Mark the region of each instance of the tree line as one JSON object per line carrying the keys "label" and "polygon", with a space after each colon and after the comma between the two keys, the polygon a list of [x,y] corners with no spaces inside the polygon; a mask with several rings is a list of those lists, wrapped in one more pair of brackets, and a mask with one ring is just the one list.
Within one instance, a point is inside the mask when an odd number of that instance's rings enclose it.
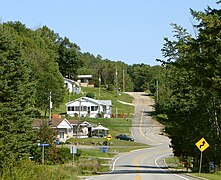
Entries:
{"label": "tree line", "polygon": [[[193,170],[197,171],[199,167],[200,152],[195,143],[202,138],[206,139],[210,146],[203,153],[203,172],[209,172],[209,166],[211,163],[215,164],[217,169],[220,169],[221,159],[221,73],[221,56],[220,52],[221,46],[221,10],[208,8],[201,12],[190,10],[192,16],[198,23],[193,26],[196,34],[193,36],[184,28],[176,24],[172,24],[174,35],[173,39],[165,38],[165,43],[162,49],[165,60],[159,60],[164,68],[163,74],[159,80],[159,88],[158,99],[156,103],[156,110],[158,114],[164,114],[164,121],[166,125],[166,131],[171,139],[174,154],[179,157],[188,164],[191,160],[193,164]],[[156,94],[154,99],[157,99]]]}

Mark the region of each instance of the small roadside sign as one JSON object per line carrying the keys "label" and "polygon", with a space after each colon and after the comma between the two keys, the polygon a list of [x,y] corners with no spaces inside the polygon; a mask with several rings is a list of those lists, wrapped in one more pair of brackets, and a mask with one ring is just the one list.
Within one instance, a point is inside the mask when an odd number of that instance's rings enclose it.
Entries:
{"label": "small roadside sign", "polygon": [[109,142],[112,138],[113,137],[109,134],[107,137],[107,139]]}
{"label": "small roadside sign", "polygon": [[209,146],[209,145],[205,139],[203,138],[201,139],[195,144],[201,152],[202,152],[208,148]]}
{"label": "small roadside sign", "polygon": [[77,149],[76,146],[70,146],[70,153],[73,154],[77,153]]}
{"label": "small roadside sign", "polygon": [[50,144],[42,143],[41,145],[39,142],[38,146],[45,147],[46,146],[50,146]]}

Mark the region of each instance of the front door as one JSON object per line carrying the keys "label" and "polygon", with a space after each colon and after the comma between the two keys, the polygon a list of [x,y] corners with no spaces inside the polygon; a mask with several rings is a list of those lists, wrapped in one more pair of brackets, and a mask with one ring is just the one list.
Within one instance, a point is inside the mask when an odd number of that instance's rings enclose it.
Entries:
{"label": "front door", "polygon": [[89,106],[88,109],[88,114],[90,114],[90,110],[91,111]]}

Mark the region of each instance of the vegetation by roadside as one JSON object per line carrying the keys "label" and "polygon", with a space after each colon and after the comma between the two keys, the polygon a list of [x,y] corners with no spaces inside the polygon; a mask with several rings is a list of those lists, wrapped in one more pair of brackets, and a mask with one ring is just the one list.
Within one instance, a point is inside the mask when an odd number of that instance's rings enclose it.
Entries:
{"label": "vegetation by roadside", "polygon": [[203,178],[210,180],[216,180],[221,179],[221,171],[214,172],[208,173],[193,173],[192,174],[191,169],[188,169],[187,171],[186,165],[185,163],[180,161],[179,158],[175,157],[171,157],[173,156],[165,158],[165,161],[167,165],[171,170],[175,172],[179,172],[181,171],[189,174],[190,175],[198,177]]}
{"label": "vegetation by roadside", "polygon": [[221,172],[217,172],[212,174],[208,173],[199,173],[201,174],[197,173],[191,173],[191,175],[192,175],[203,178],[210,180],[217,180],[221,179]]}

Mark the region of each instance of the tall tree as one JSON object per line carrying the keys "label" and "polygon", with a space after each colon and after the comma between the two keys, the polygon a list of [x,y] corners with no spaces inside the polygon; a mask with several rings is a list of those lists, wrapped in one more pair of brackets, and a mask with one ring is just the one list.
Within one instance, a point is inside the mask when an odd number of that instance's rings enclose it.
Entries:
{"label": "tall tree", "polygon": [[220,31],[221,27],[221,18],[220,20],[221,11],[209,8],[204,12],[198,12],[191,10],[192,16],[199,21],[199,25],[196,26],[199,31],[198,37],[194,38],[184,29],[180,26],[174,25],[175,36],[178,40],[171,41],[166,38],[166,42],[162,50],[164,55],[168,59],[164,63],[172,67],[173,78],[170,79],[172,92],[171,96],[167,104],[166,114],[167,114],[169,121],[167,128],[169,134],[172,140],[175,155],[185,157],[190,156],[194,158],[194,165],[198,167],[199,153],[194,144],[202,137],[206,138],[210,145],[209,149],[204,154],[204,165],[208,168],[209,161],[215,161],[218,166],[220,165],[221,157],[220,153],[221,149],[221,140],[220,136],[221,132],[221,95],[220,91],[221,79],[221,74],[220,70],[221,66],[220,50],[221,46],[221,35]]}
{"label": "tall tree", "polygon": [[66,37],[63,39],[62,39],[59,45],[58,51],[59,55],[59,57],[57,60],[57,61],[59,65],[59,69],[61,73],[64,77],[75,78],[77,74],[77,69],[83,66],[82,62],[79,58],[78,53],[80,49],[76,44],[70,42],[68,38]]}
{"label": "tall tree", "polygon": [[57,65],[56,60],[58,57],[58,46],[57,44],[59,40],[59,36],[45,26],[41,29],[38,29],[34,31],[25,27],[26,26],[19,22],[8,22],[3,25],[11,28],[17,33],[17,37],[20,45],[23,50],[22,57],[25,61],[30,69],[31,72],[31,76],[29,80],[33,83],[34,91],[31,99],[32,99],[34,103],[32,109],[37,108],[42,110],[46,110],[48,103],[48,96],[51,91],[53,95],[53,106],[56,107],[60,105],[63,100],[64,94],[64,85],[62,76]]}
{"label": "tall tree", "polygon": [[25,115],[25,111],[32,105],[31,97],[33,90],[32,85],[29,81],[30,75],[30,70],[22,57],[23,57],[23,51],[20,45],[20,42],[16,41],[19,39],[17,33],[11,28],[7,26],[0,24],[0,90],[0,133],[0,169],[1,173],[5,170],[10,170],[10,167],[14,166],[19,159],[23,158],[28,156],[31,148],[33,145],[33,140],[32,121]]}

